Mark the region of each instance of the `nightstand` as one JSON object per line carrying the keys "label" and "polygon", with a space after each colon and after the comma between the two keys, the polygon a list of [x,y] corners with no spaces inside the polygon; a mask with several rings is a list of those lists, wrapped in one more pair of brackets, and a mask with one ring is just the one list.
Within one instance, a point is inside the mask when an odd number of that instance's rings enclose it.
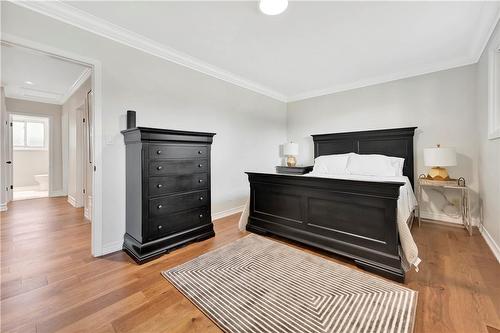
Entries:
{"label": "nightstand", "polygon": [[310,172],[313,170],[313,166],[296,166],[292,167],[286,166],[276,166],[276,171],[277,173],[286,174],[297,174],[297,175],[301,174],[305,174]]}
{"label": "nightstand", "polygon": [[418,204],[417,208],[418,212],[418,222],[420,227],[421,221],[421,216],[420,209],[422,202],[422,187],[436,188],[437,187],[447,189],[453,189],[461,191],[460,209],[462,221],[464,227],[469,233],[469,235],[472,235],[472,227],[470,211],[469,188],[466,186],[459,186],[456,180],[450,181],[439,181],[431,180],[424,178],[420,178],[416,181],[418,182],[417,191],[417,198]]}

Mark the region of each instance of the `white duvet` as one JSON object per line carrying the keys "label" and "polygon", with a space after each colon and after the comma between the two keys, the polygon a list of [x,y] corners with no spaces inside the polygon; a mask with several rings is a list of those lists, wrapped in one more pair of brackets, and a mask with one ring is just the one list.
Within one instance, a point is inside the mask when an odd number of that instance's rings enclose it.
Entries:
{"label": "white duvet", "polygon": [[[407,223],[408,220],[417,205],[417,202],[409,179],[405,176],[374,176],[352,175],[336,175],[320,173],[312,173],[299,176],[297,177],[312,177],[329,178],[381,182],[402,182],[406,184],[401,186],[399,196],[397,203],[397,221],[399,234],[401,245],[401,256],[404,270],[408,271],[413,265],[418,272],[418,265],[421,261],[418,255],[418,249],[414,241]],[[248,218],[249,210],[249,204],[248,201],[240,218],[239,225],[240,230],[245,230]]]}

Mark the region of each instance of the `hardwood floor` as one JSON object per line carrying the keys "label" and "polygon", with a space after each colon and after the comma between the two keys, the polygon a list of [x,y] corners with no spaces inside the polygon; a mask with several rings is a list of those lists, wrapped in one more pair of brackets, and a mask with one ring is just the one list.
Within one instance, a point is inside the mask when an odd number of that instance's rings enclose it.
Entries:
{"label": "hardwood floor", "polygon": [[[202,242],[189,245],[141,266],[136,265],[126,254],[120,251],[101,258],[93,258],[90,254],[90,224],[84,219],[82,210],[71,207],[63,197],[20,201],[9,204],[9,211],[1,214],[1,332],[10,332],[221,332],[218,328],[161,276],[160,272],[244,236],[247,232],[240,232],[237,227],[238,214],[215,221],[216,237]],[[500,328],[500,266],[479,234],[469,237],[463,229],[425,223],[420,228],[414,227],[413,232],[423,260],[420,272],[409,272],[406,285],[419,292],[415,332],[437,333],[441,332],[488,333]],[[332,260],[352,266],[346,259],[328,257]],[[293,244],[311,252],[322,253]]]}

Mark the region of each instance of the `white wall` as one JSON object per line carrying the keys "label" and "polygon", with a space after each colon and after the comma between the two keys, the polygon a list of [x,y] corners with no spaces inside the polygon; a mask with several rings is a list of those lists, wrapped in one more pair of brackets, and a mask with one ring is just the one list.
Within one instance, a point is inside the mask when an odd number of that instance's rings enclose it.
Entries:
{"label": "white wall", "polygon": [[14,188],[22,186],[29,186],[38,185],[34,178],[35,175],[44,174],[49,174],[49,150],[13,150],[13,182]]}
{"label": "white wall", "polygon": [[[458,148],[458,166],[449,169],[453,177],[464,176],[474,192],[475,201],[479,187],[478,175],[479,141],[476,129],[478,125],[476,114],[476,65],[468,66],[292,103],[288,105],[111,41],[8,3],[2,2],[2,31],[14,35],[101,61],[103,73],[103,116],[103,162],[97,166],[103,177],[103,247],[119,249],[125,228],[125,152],[121,131],[125,128],[126,109],[137,110],[137,122],[139,126],[216,132],[213,145],[212,178],[212,201],[214,214],[242,205],[248,194],[248,183],[243,171],[263,168],[270,169],[281,162],[277,147],[287,139],[299,142],[301,150],[298,163],[311,163],[313,155],[310,134],[410,126],[419,126],[415,137],[416,175],[427,171],[422,158],[422,149],[439,143]],[[487,184],[483,187],[490,203],[489,224],[494,229],[494,216],[498,217],[491,202],[498,198],[498,186]],[[436,218],[446,218],[440,211],[443,202],[437,194],[432,197],[433,206],[426,204],[423,209]],[[481,159],[494,159],[498,145],[481,139]],[[498,158],[489,171],[498,170]],[[63,120],[70,117],[69,113],[63,112]],[[496,229],[490,232],[500,235]],[[62,134],[68,135],[69,129]]]}
{"label": "white wall", "polygon": [[243,171],[262,167],[271,168],[280,162],[278,146],[286,140],[286,104],[272,99],[116,43],[16,6],[12,3],[2,2],[2,32],[14,35],[101,61],[103,74],[102,88],[103,96],[103,165],[97,165],[103,175],[103,244],[105,248],[120,248],[125,228],[125,149],[121,132],[126,126],[126,109],[137,110],[137,125],[144,126],[175,129],[217,132],[212,149],[212,192],[213,214],[242,205],[248,196],[248,181]]}
{"label": "white wall", "polygon": [[[10,98],[6,98],[6,108],[8,113],[37,116],[45,116],[49,117],[49,155],[50,165],[53,171],[52,176],[49,180],[52,194],[59,195],[64,195],[63,176],[62,154],[61,119],[61,106],[54,104],[35,102]],[[17,167],[14,167],[14,178],[17,169]]]}
{"label": "white wall", "polygon": [[[415,137],[415,166],[416,176],[429,170],[423,165],[423,148],[433,146],[438,143],[447,146],[457,147],[458,166],[449,168],[452,178],[464,177],[472,188],[476,202],[478,187],[477,167],[478,156],[476,132],[476,109],[475,89],[476,65],[471,65],[458,68],[348,91],[309,99],[288,104],[287,132],[289,140],[299,142],[301,153],[297,162],[309,164],[313,162],[313,150],[311,134],[403,127],[418,126]],[[423,209],[427,217],[457,222],[455,207],[449,207],[445,210],[451,217],[442,212],[444,201],[441,196],[430,191],[425,194],[433,196],[431,201],[425,195]],[[448,193],[451,200],[456,196],[452,193]]]}
{"label": "white wall", "polygon": [[[478,64],[477,87],[477,106],[479,149],[479,187],[483,210],[483,225],[486,232],[485,237],[496,251],[497,258],[500,260],[500,138],[493,140],[488,140],[488,53],[495,47],[500,46],[500,22],[496,28]],[[495,242],[492,245],[491,241]]]}
{"label": "white wall", "polygon": [[72,202],[79,207],[83,206],[82,179],[82,165],[83,165],[81,148],[82,150],[81,116],[82,116],[80,108],[84,105],[87,96],[87,92],[91,90],[91,78],[84,82],[62,106],[62,116],[65,122],[64,125],[65,134],[64,135],[66,139],[63,143],[63,149],[65,157],[63,161],[65,173],[65,177],[67,181],[67,192]]}

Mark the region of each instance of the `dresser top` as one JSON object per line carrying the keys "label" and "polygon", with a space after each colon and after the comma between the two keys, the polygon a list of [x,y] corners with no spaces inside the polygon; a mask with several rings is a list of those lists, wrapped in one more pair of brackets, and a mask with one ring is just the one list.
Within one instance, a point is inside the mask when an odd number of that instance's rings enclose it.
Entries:
{"label": "dresser top", "polygon": [[125,139],[125,143],[144,141],[166,141],[189,142],[212,143],[215,133],[189,131],[165,129],[142,127],[136,127],[121,131]]}

